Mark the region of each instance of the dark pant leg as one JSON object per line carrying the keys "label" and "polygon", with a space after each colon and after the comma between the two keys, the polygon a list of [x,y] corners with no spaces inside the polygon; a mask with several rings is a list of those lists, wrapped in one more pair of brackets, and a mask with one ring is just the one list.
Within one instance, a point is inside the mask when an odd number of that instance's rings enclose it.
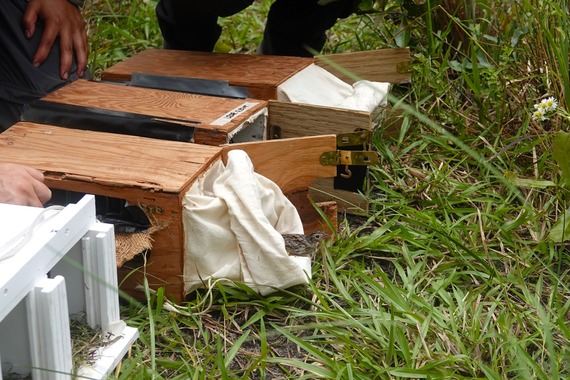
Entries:
{"label": "dark pant leg", "polygon": [[[38,47],[44,29],[42,22],[37,22],[34,36],[29,40],[25,38],[22,23],[23,13],[27,4],[27,0],[1,0],[0,5],[0,131],[4,130],[20,119],[21,112],[25,104],[43,96],[68,82],[60,78],[59,70],[60,64],[60,54],[58,40],[54,45],[45,62],[38,69],[32,65],[32,59]],[[70,74],[70,80],[77,78],[75,61]]]}
{"label": "dark pant leg", "polygon": [[161,0],[156,7],[156,12],[158,21],[164,41],[164,47],[170,49],[200,51],[212,51],[221,33],[221,28],[217,23],[218,17],[230,16],[248,7],[254,0]]}
{"label": "dark pant leg", "polygon": [[326,31],[334,25],[338,19],[348,17],[356,8],[359,0],[337,0],[322,6],[318,4],[318,0],[276,0],[272,5],[269,12],[260,52],[264,54],[273,55],[308,56],[313,56],[311,49],[319,53],[326,41]]}

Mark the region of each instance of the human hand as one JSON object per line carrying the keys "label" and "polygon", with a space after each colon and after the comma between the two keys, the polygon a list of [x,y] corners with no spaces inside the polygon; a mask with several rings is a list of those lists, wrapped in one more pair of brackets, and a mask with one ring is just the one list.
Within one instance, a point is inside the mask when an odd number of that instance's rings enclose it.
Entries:
{"label": "human hand", "polygon": [[20,205],[40,207],[51,198],[51,191],[44,183],[44,175],[39,171],[32,168],[20,165],[8,163],[0,163],[0,203],[6,203]]}
{"label": "human hand", "polygon": [[87,56],[88,52],[87,37],[84,20],[78,7],[65,0],[30,0],[26,8],[22,21],[26,38],[30,38],[35,34],[36,21],[41,20],[45,26],[41,41],[32,61],[35,66],[41,65],[46,59],[55,41],[59,36],[60,52],[60,75],[62,79],[67,80],[69,76],[74,54],[77,62],[77,76],[83,77],[87,64]]}

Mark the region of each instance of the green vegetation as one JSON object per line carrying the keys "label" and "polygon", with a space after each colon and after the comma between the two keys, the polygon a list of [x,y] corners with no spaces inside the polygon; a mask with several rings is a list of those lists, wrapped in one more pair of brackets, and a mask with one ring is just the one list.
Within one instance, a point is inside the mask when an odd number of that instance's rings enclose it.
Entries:
{"label": "green vegetation", "polygon": [[[556,379],[570,376],[570,294],[568,236],[570,165],[570,137],[566,134],[570,105],[569,50],[570,22],[567,0],[481,0],[416,2],[375,0],[363,3],[364,12],[341,22],[331,31],[326,53],[409,45],[414,59],[412,84],[395,87],[392,102],[404,110],[400,135],[386,138],[380,128],[373,142],[382,162],[371,170],[373,186],[369,216],[342,222],[336,239],[325,247],[322,260],[316,260],[312,286],[261,297],[243,286],[234,288],[217,285],[211,292],[198,292],[196,299],[182,305],[171,305],[160,291],[150,296],[148,303],[124,308],[128,323],[139,328],[142,335],[118,374],[123,379],[208,379],[212,378],[307,379],[443,378],[450,379]],[[153,15],[153,2],[94,2],[86,8],[91,34],[91,65],[94,73],[137,51],[162,44]],[[217,48],[225,52],[251,52],[260,40],[268,1],[263,0],[247,11],[223,21],[226,28]],[[551,96],[558,100],[559,107],[544,114],[547,119],[534,115],[534,105]]]}

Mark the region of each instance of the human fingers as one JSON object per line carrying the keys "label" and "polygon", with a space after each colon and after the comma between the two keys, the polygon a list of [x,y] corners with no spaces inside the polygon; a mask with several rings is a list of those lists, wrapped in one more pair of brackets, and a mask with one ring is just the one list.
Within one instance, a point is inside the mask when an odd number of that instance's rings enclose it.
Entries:
{"label": "human fingers", "polygon": [[40,202],[44,204],[51,199],[52,193],[51,191],[44,183],[45,178],[42,172],[34,168],[28,167],[23,167],[26,171],[33,180],[31,183],[33,187],[35,193]]}
{"label": "human fingers", "polygon": [[23,170],[25,170],[30,176],[39,181],[43,182],[45,178],[43,173],[40,171],[34,168],[25,166],[22,166]]}
{"label": "human fingers", "polygon": [[14,204],[40,207],[51,198],[51,191],[44,183],[44,175],[39,171],[32,168],[20,165],[8,163],[0,163],[0,202]]}
{"label": "human fingers", "polygon": [[[54,23],[46,21],[44,30],[38,47],[32,59],[32,62],[35,67],[39,67],[47,58],[51,50],[58,35],[58,30]],[[69,67],[65,70],[68,71]],[[64,72],[61,69],[60,72]],[[62,77],[64,79],[68,79]]]}
{"label": "human fingers", "polygon": [[30,2],[26,8],[22,20],[22,25],[23,23],[25,37],[29,39],[34,35],[36,22],[38,18],[39,7],[38,3]]}
{"label": "human fingers", "polygon": [[88,54],[88,44],[87,35],[84,21],[80,15],[78,20],[76,20],[77,25],[72,30],[72,37],[73,51],[74,51],[77,64],[77,76],[83,77],[87,66]]}
{"label": "human fingers", "polygon": [[[43,203],[37,195],[34,181],[38,184],[44,184],[28,176],[12,176],[8,177],[0,177],[0,203],[4,203],[28,206],[42,207]],[[38,191],[42,191],[38,186]]]}
{"label": "human fingers", "polygon": [[86,68],[88,51],[87,44],[87,37],[84,20],[78,7],[65,0],[30,0],[26,9],[27,12],[43,22],[44,26],[44,30],[37,50],[33,58],[33,63],[36,67],[42,64],[48,56],[54,44],[55,40],[59,38],[60,58],[60,75],[62,79],[67,80],[68,79],[74,56],[77,60],[78,67],[77,72],[78,76],[83,76]]}
{"label": "human fingers", "polygon": [[75,55],[77,65],[77,75],[83,77],[87,64],[88,50],[87,35],[83,18],[79,9],[67,1],[65,1],[64,23],[60,27],[59,31],[60,45],[60,74],[63,79],[68,79],[71,66]]}
{"label": "human fingers", "polygon": [[51,191],[44,183],[40,181],[34,180],[32,183],[33,189],[35,193],[36,197],[40,203],[40,207],[51,199],[52,193]]}

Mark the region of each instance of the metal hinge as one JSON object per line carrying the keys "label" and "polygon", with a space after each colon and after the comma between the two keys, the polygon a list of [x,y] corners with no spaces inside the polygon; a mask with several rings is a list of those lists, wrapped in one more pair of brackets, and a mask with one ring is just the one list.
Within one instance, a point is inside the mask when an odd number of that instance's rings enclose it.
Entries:
{"label": "metal hinge", "polygon": [[339,150],[338,150],[333,152],[324,152],[320,157],[320,161],[321,165],[325,166],[334,165],[347,165],[368,166],[377,164],[379,161],[379,157],[376,152],[368,151]]}

